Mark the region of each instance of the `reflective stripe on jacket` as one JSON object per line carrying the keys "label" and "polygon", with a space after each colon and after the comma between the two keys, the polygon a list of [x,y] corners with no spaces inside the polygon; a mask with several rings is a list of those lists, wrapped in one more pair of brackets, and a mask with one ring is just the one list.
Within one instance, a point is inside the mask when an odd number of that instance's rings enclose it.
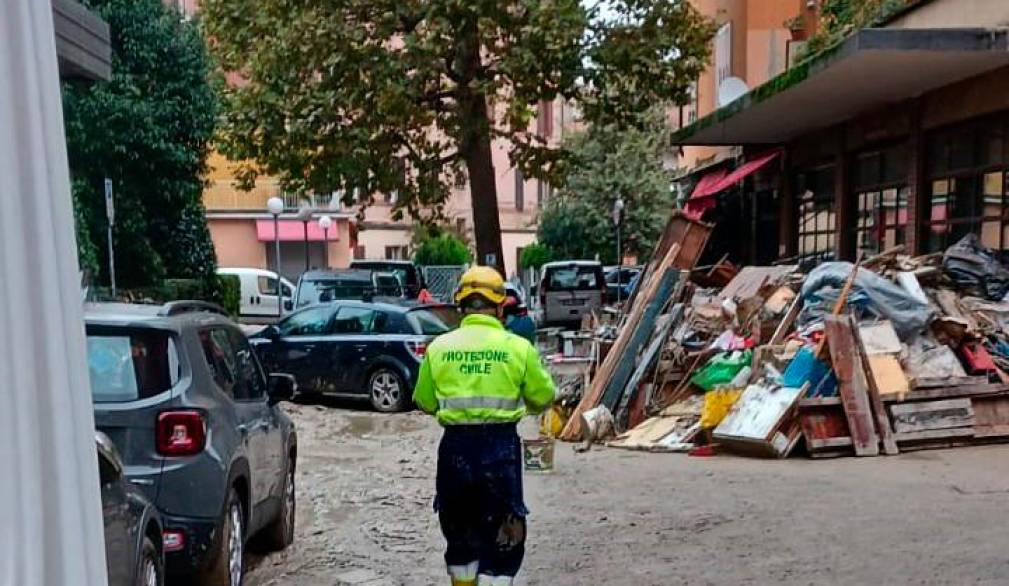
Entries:
{"label": "reflective stripe on jacket", "polygon": [[492,316],[474,314],[465,316],[458,330],[439,336],[428,346],[412,398],[419,408],[436,416],[441,425],[517,422],[528,412],[539,413],[553,403],[554,385],[535,348],[526,340],[505,330],[500,321]]}

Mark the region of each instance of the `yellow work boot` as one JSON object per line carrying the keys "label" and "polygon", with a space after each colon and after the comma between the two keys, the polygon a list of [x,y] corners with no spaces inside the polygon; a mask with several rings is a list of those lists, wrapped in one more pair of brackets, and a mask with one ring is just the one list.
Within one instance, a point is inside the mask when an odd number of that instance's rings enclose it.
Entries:
{"label": "yellow work boot", "polygon": [[451,582],[452,586],[476,586],[476,579],[471,580],[457,579],[453,578]]}

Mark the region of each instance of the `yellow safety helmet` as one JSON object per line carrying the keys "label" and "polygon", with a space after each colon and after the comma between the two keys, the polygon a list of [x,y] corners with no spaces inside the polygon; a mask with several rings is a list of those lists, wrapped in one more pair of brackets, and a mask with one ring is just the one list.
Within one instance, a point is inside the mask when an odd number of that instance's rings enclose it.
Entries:
{"label": "yellow safety helmet", "polygon": [[497,270],[488,266],[473,266],[462,275],[455,297],[456,304],[473,295],[480,295],[496,305],[500,305],[506,299],[505,281]]}

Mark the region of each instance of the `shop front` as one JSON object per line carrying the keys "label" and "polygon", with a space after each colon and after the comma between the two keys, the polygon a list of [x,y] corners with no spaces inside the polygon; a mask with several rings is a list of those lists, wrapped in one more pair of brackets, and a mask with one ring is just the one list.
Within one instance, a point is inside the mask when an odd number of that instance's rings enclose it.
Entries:
{"label": "shop front", "polygon": [[[970,232],[978,235],[985,246],[997,249],[1009,248],[1006,172],[1009,167],[1009,45],[1005,29],[865,29],[832,50],[799,65],[673,136],[675,145],[742,145],[744,154],[736,173],[774,149],[780,149],[780,163],[765,166],[734,186],[754,217],[769,206],[774,209],[776,226],[752,224],[750,234],[766,244],[768,233],[777,235],[777,258],[810,262],[874,254],[901,244],[915,255],[942,250]],[[725,190],[715,197],[733,197]],[[744,255],[736,260],[753,262]]]}

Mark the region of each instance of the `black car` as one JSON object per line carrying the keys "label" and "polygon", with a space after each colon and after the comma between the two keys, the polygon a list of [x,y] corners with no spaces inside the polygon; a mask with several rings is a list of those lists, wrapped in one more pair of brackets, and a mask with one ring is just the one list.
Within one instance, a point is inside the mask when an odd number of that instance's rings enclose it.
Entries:
{"label": "black car", "polygon": [[162,540],[168,576],[185,576],[185,582],[217,586],[240,586],[244,573],[244,554],[248,540],[257,535],[268,548],[282,549],[293,541],[297,440],[292,422],[278,407],[277,402],[294,396],[294,378],[278,374],[267,377],[245,336],[220,308],[200,302],[173,302],[162,307],[120,304],[87,305],[85,313],[89,370],[96,426],[111,438],[123,459],[125,476],[155,504],[162,518]]}
{"label": "black car", "polygon": [[353,269],[360,269],[395,274],[403,285],[405,296],[410,299],[415,299],[426,286],[421,271],[412,262],[404,260],[353,260],[349,266]]}
{"label": "black car", "polygon": [[124,466],[115,446],[105,433],[97,432],[95,437],[97,450],[103,517],[107,572],[109,586],[162,586],[164,579],[164,563],[162,547],[162,527],[160,517],[156,509],[140,490],[133,486],[124,476]]}
{"label": "black car", "polygon": [[407,410],[411,405],[411,394],[427,344],[433,337],[452,330],[458,325],[459,315],[453,305],[428,305],[408,306],[379,303],[341,301],[302,309],[256,335],[251,340],[267,370],[290,373],[297,378],[299,394],[314,394],[369,399],[376,410],[387,412]]}

